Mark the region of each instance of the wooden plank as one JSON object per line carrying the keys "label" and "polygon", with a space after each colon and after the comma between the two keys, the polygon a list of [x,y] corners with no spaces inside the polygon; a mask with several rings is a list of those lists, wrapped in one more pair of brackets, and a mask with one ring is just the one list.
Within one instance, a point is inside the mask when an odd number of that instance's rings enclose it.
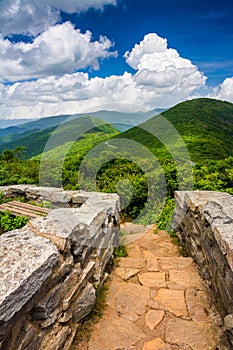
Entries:
{"label": "wooden plank", "polygon": [[13,213],[29,216],[31,216],[32,213],[33,217],[39,216],[38,215],[38,214],[34,212],[17,208],[16,207],[5,204],[6,205],[4,205],[0,207],[4,209],[2,210],[7,210],[11,212],[11,213],[15,212]]}
{"label": "wooden plank", "polygon": [[[35,206],[28,204],[25,203],[14,201],[6,203],[0,205],[0,210],[7,210],[14,215],[25,216],[32,218],[35,218],[39,216],[45,216],[49,213],[48,212],[45,208],[39,208],[39,211],[37,206]],[[25,207],[24,203],[25,204],[27,205]]]}
{"label": "wooden plank", "polygon": [[40,207],[30,204],[16,201],[11,201],[13,202],[8,202],[8,204],[10,204],[16,207],[21,207],[26,209],[33,210],[33,211],[45,214],[48,214],[48,210],[46,208]]}
{"label": "wooden plank", "polygon": [[10,212],[11,214],[19,216],[25,216],[33,218],[35,218],[39,216],[38,214],[30,212],[25,212],[19,209],[16,209],[16,208],[5,205],[1,205],[0,208],[1,211],[6,210]]}

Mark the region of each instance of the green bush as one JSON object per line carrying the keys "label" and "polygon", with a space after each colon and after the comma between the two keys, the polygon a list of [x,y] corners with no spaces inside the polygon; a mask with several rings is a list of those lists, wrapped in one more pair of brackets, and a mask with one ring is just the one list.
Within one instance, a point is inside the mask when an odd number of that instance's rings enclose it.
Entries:
{"label": "green bush", "polygon": [[2,232],[7,232],[15,229],[19,229],[26,225],[29,220],[29,218],[28,217],[20,216],[15,216],[9,213],[11,212],[8,211],[2,211],[4,212],[0,212],[0,228]]}

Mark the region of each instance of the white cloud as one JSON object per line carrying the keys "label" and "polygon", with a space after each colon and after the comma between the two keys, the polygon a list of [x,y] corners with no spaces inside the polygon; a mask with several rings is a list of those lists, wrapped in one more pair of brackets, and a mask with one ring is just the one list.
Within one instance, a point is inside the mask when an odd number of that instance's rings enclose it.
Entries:
{"label": "white cloud", "polygon": [[233,77],[229,78],[226,78],[220,86],[214,90],[214,93],[209,96],[215,98],[222,100],[228,101],[233,103]]}
{"label": "white cloud", "polygon": [[163,39],[154,33],[150,33],[144,37],[144,38],[140,43],[135,45],[131,52],[126,52],[125,56],[128,64],[137,71],[135,78],[139,85],[157,89],[160,91],[165,91],[168,93],[172,93],[183,96],[188,95],[193,91],[205,84],[206,78],[198,69],[190,60],[181,57],[177,51],[168,47],[167,39]]}
{"label": "white cloud", "polygon": [[[135,75],[126,72],[122,75],[103,78],[95,77],[90,79],[88,74],[82,72],[69,74],[61,76],[45,76],[50,70],[49,66],[42,66],[45,77],[34,81],[19,83],[9,86],[0,86],[0,105],[0,117],[17,118],[33,118],[51,115],[82,113],[93,110],[108,109],[124,111],[150,109],[161,107],[169,107],[186,99],[205,84],[206,79],[203,75],[191,61],[180,57],[176,50],[167,48],[167,40],[159,37],[155,34],[148,34],[140,44],[135,46],[131,52],[127,52],[125,56],[127,61],[135,70]],[[98,43],[104,53],[108,56],[108,45],[103,47]],[[63,46],[55,45],[60,48],[55,56],[64,50]],[[87,38],[87,48],[89,49],[90,42]],[[71,56],[68,50],[66,60]],[[80,58],[78,62],[86,62]],[[51,56],[47,53],[44,57]],[[63,63],[59,61],[62,68]]]}
{"label": "white cloud", "polygon": [[[60,114],[69,114],[86,112],[92,110],[98,109],[107,104],[115,105],[121,103],[125,109],[133,107],[139,100],[139,96],[140,90],[136,91],[136,85],[131,74],[127,73],[121,76],[112,76],[105,78],[95,78],[89,79],[88,74],[84,73],[75,73],[73,74],[67,74],[61,77],[56,77],[52,76],[47,78],[29,82],[17,83],[11,86],[0,85],[0,116],[10,118],[35,118],[39,116],[44,116]],[[1,99],[4,104],[1,109]]]}
{"label": "white cloud", "polygon": [[[144,39],[138,44],[135,45],[131,52],[129,51],[126,52],[125,55],[126,60],[129,65],[136,70],[144,69],[141,65],[141,63],[146,59],[150,59],[152,54],[153,55],[160,54],[166,52],[167,48],[167,39],[164,39],[160,37],[155,33],[152,33],[145,35]],[[154,67],[158,63],[160,63],[160,59],[159,62],[152,62]],[[147,67],[145,67],[144,68],[149,68],[147,64]]]}
{"label": "white cloud", "polygon": [[74,72],[76,70],[84,69],[90,67],[95,70],[99,68],[99,60],[116,54],[108,51],[112,45],[111,41],[105,37],[100,37],[98,41],[91,42],[91,32],[88,31],[83,34],[79,30],[75,30],[71,23],[67,22],[62,24],[51,27],[44,33],[36,37],[32,43],[26,43],[22,42],[14,44],[0,35],[0,81],[14,81],[26,79],[43,77]]}
{"label": "white cloud", "polygon": [[0,3],[0,31],[3,35],[16,34],[29,34],[36,35],[45,31],[48,30],[49,26],[56,24],[60,18],[60,11],[64,11],[68,13],[78,13],[86,11],[90,8],[103,9],[104,6],[109,4],[116,5],[116,0],[70,0],[66,1],[62,0],[2,0]]}

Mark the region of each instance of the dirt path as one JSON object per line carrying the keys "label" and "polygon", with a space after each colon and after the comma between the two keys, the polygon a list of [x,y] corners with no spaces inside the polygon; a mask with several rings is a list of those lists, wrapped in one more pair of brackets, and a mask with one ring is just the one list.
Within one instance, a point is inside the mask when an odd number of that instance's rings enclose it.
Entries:
{"label": "dirt path", "polygon": [[91,350],[154,350],[158,349],[165,350],[213,350],[218,349],[227,350],[227,347],[221,346],[219,340],[221,335],[220,318],[212,304],[204,282],[200,278],[195,264],[192,259],[179,256],[178,247],[173,244],[170,237],[166,232],[162,231],[155,235],[153,226],[148,227],[136,226],[128,223],[121,228],[125,231],[136,234],[137,240],[128,245],[128,257],[120,259],[119,265],[115,269],[111,276],[111,281],[107,301],[108,305],[100,322],[94,326],[94,330],[86,349]]}

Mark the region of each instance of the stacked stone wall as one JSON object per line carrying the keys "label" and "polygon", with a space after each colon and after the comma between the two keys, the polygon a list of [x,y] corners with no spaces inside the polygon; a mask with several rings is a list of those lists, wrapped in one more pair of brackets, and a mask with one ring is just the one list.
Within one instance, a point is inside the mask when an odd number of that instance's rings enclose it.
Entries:
{"label": "stacked stone wall", "polygon": [[233,196],[226,193],[222,193],[209,191],[200,191],[188,192],[179,191],[175,193],[176,201],[176,208],[174,220],[174,227],[181,242],[184,246],[186,251],[193,257],[199,266],[201,275],[208,283],[213,295],[217,306],[224,320],[225,330],[233,346]]}
{"label": "stacked stone wall", "polygon": [[27,200],[50,201],[55,209],[51,209],[47,217],[32,219],[23,229],[11,231],[0,236],[0,350],[49,350],[70,349],[81,321],[92,310],[95,303],[97,291],[107,277],[113,261],[113,251],[118,242],[119,224],[119,197],[114,194],[89,193],[81,191],[65,191],[53,188],[42,188],[21,185],[23,186],[15,186],[1,187],[0,190],[5,197],[23,197]]}

